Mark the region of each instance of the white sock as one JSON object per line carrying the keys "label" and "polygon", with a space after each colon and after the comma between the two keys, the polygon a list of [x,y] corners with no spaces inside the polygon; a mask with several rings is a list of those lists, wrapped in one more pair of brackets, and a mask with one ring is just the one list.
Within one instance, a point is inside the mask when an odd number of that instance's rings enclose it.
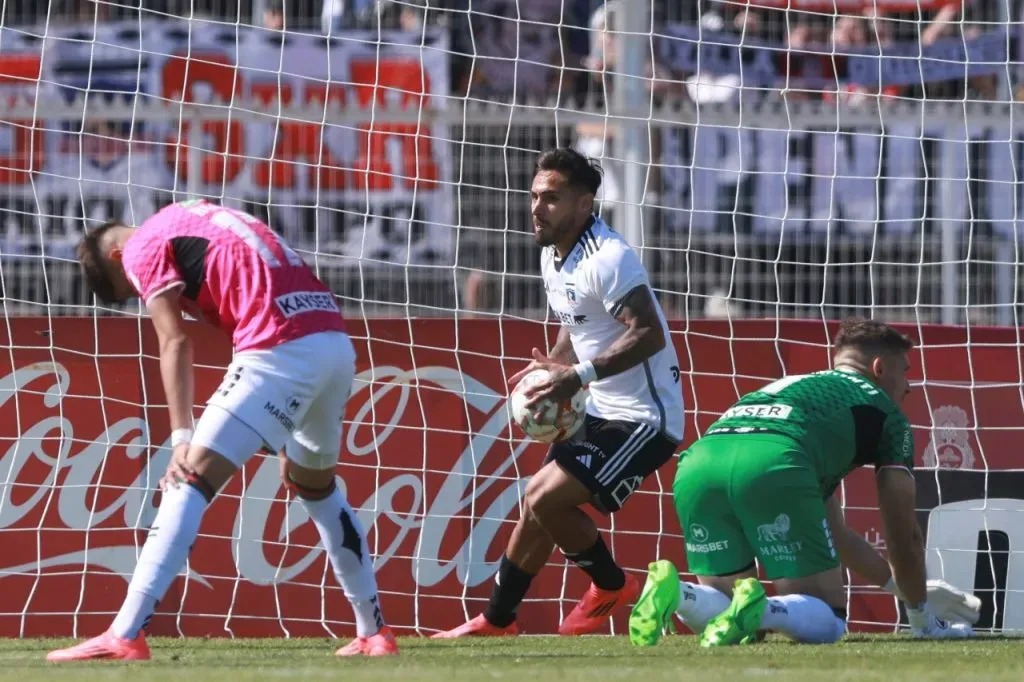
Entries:
{"label": "white sock", "polygon": [[148,623],[157,605],[185,564],[190,549],[196,539],[203,514],[207,506],[206,498],[191,485],[182,484],[165,492],[156,516],[142,550],[128,589],[128,593],[111,627],[114,634],[125,639],[135,639]]}
{"label": "white sock", "polygon": [[830,606],[821,600],[807,595],[793,594],[769,598],[761,623],[764,629],[780,632],[800,642],[809,643],[831,643],[840,639],[845,632],[846,626],[845,621],[837,617]]}
{"label": "white sock", "polygon": [[159,599],[138,591],[132,591],[130,588],[120,609],[114,620],[111,629],[116,636],[126,639],[135,639],[142,630],[149,625],[149,621],[157,606]]}
{"label": "white sock", "polygon": [[320,500],[309,500],[302,498],[302,503],[319,531],[324,546],[328,553],[336,577],[353,608],[356,620],[357,634],[362,637],[373,635],[385,625],[379,603],[372,558],[369,552],[365,534],[357,517],[340,490],[336,488],[328,497]]}
{"label": "white sock", "polygon": [[710,620],[727,609],[731,602],[730,597],[712,587],[693,583],[680,582],[680,600],[677,609],[677,614],[695,634],[700,634]]}

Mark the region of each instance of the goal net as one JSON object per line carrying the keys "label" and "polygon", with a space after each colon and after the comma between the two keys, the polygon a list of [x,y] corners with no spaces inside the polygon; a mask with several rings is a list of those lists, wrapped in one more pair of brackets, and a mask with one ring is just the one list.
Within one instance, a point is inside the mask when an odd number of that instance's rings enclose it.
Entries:
{"label": "goal net", "polygon": [[[983,598],[982,628],[1020,629],[1024,619],[1017,517],[1024,508],[1024,487],[1014,448],[1024,417],[1020,352],[1019,2],[1015,0],[762,0],[688,3],[519,0],[287,1],[153,1],[0,3],[0,534],[0,635],[94,635],[115,613],[160,499],[155,486],[171,454],[154,334],[140,306],[104,307],[87,295],[77,275],[74,248],[83,231],[114,217],[135,225],[169,202],[201,197],[249,212],[283,235],[333,288],[359,348],[359,373],[346,421],[339,474],[370,535],[386,617],[402,631],[429,634],[482,610],[530,474],[540,466],[545,451],[508,425],[505,381],[558,331],[547,311],[530,227],[529,182],[538,152],[570,144],[601,161],[605,174],[597,210],[640,250],[674,333],[687,412],[687,444],[742,393],[779,377],[826,368],[835,320],[855,313],[897,322],[922,343],[913,356],[915,390],[906,407],[915,429],[919,518],[927,537],[929,571]],[[283,636],[349,633],[353,620],[307,517],[280,486],[275,460],[257,455],[212,504],[185,570],[151,622],[153,634]],[[684,537],[673,512],[670,465],[644,483],[620,514],[598,520],[620,562],[639,576],[656,557],[685,566]],[[556,552],[519,613],[525,632],[552,633],[587,586]],[[892,631],[901,618],[893,597],[849,574],[851,629]],[[884,551],[871,471],[859,470],[839,491],[850,527]],[[212,329],[195,325],[198,399],[215,389],[231,349]],[[610,631],[625,631],[621,612]]]}

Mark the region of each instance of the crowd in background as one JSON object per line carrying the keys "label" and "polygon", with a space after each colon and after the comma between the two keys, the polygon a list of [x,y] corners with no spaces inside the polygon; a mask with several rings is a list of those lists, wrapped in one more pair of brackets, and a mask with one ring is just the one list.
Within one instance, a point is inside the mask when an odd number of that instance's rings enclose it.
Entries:
{"label": "crowd in background", "polygon": [[[514,87],[519,98],[604,96],[607,84],[605,74],[616,69],[616,49],[607,32],[614,33],[625,0],[451,0],[146,0],[142,10],[120,3],[85,0],[9,0],[0,6],[0,20],[5,25],[107,21],[165,16],[212,19],[229,23],[260,24],[269,30],[314,31],[336,35],[345,30],[391,28],[415,31],[425,24],[446,27],[451,38],[453,94],[485,99],[510,98]],[[727,0],[650,0],[652,34],[657,35],[664,24],[678,22],[699,25],[704,31],[734,33],[749,41],[761,40],[795,50],[812,45],[839,51],[905,42],[928,46],[945,37],[968,40],[1007,21],[1017,22],[1017,1],[981,0],[948,4],[938,9],[883,13],[875,9],[839,14],[781,9]],[[676,72],[656,61],[650,65],[651,86],[659,96],[682,98],[708,96],[737,87],[734,79]],[[880,94],[910,97],[992,99],[998,96],[998,77],[989,75],[899,89],[891,87]],[[795,96],[807,98],[854,97],[868,93],[855,89],[824,88],[819,92],[798,92]],[[528,54],[529,60],[515,59]]]}
{"label": "crowd in background", "polygon": [[[798,306],[780,312],[793,316],[816,313],[824,302],[838,315],[865,305],[893,305],[909,316],[942,299],[939,269],[923,267],[950,258],[940,251],[935,225],[944,220],[964,228],[963,273],[969,274],[1003,258],[988,241],[971,239],[1017,220],[1016,209],[996,192],[1019,185],[1013,160],[997,158],[991,146],[970,142],[962,213],[951,214],[934,179],[960,168],[941,168],[941,160],[959,158],[940,150],[943,132],[900,132],[902,140],[879,142],[877,132],[843,137],[833,129],[816,137],[811,128],[781,120],[756,131],[663,125],[650,128],[652,162],[647,177],[645,240],[651,272],[674,314],[777,314],[780,301]],[[741,95],[779,98],[783,85],[788,101],[855,104],[886,99],[970,101],[1015,100],[1019,0],[972,0],[905,12],[851,11],[832,13],[778,9],[738,0],[650,0],[651,45],[646,84],[658,103],[729,103]],[[444,29],[448,36],[449,97],[482,101],[540,101],[605,110],[620,66],[616,35],[633,0],[124,0],[7,0],[0,4],[0,27],[89,25],[126,20],[193,19],[255,26],[267,31],[337,36],[356,31]],[[450,131],[452,174],[465,189],[454,199],[460,232],[455,267],[464,274],[456,291],[444,269],[420,270],[406,257],[400,216],[375,216],[396,241],[395,254],[372,258],[379,301],[422,300],[418,313],[462,307],[503,312],[543,309],[543,296],[536,279],[536,253],[528,239],[529,209],[525,196],[536,151],[567,142],[606,162],[603,208],[613,213],[623,198],[621,166],[615,165],[616,126],[599,121],[560,127],[535,125],[466,126]],[[834,55],[899,46],[925,49],[943,41],[967,43],[1010,22],[1004,68],[875,89],[829,75]],[[700,31],[704,45],[731,40],[764,45],[789,60],[782,70],[786,83],[749,84],[735,73],[683,69],[666,61],[658,45],[671,25]],[[101,165],[112,166],[128,132],[93,121],[79,136]],[[352,301],[366,297],[368,283],[361,270],[339,276],[334,289],[353,292]],[[0,221],[18,216],[32,233],[37,229],[27,210],[39,197],[27,194],[18,210],[0,208]],[[328,207],[337,221],[364,225],[362,212]],[[32,280],[23,299],[43,300],[55,290]],[[144,167],[131,173],[131,183],[159,187],[162,181],[146,181]],[[325,253],[334,248],[333,236],[318,233],[316,250]],[[269,220],[275,206],[258,204],[246,208]],[[26,261],[27,282],[41,271],[36,262]],[[82,177],[86,172],[72,169],[54,179]],[[850,197],[867,198],[859,215]],[[839,164],[842,155],[869,161]],[[82,208],[81,220],[101,220]],[[1011,205],[1009,217],[991,207]],[[925,264],[912,273],[902,263]],[[807,270],[823,262],[831,270]],[[120,189],[122,179],[103,186]]]}

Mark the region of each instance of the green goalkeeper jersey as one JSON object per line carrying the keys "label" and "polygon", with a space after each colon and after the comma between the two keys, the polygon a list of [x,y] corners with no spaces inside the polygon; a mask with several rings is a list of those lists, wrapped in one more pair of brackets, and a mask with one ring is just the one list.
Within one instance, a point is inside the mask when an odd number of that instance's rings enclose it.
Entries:
{"label": "green goalkeeper jersey", "polygon": [[706,435],[772,433],[788,436],[799,443],[817,477],[824,497],[829,497],[845,476],[859,466],[870,464],[876,467],[891,465],[913,468],[913,440],[909,422],[895,402],[872,381],[853,371],[828,370],[812,374],[788,376],[744,396],[707,430]]}

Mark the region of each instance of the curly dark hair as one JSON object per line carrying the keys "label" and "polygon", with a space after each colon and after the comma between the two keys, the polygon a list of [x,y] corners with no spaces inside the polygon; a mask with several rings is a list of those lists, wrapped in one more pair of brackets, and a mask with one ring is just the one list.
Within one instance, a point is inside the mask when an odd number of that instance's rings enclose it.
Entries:
{"label": "curly dark hair", "polygon": [[891,353],[904,353],[914,348],[915,344],[914,340],[886,324],[875,320],[857,317],[844,319],[835,337],[833,345],[836,353],[847,348],[854,348],[875,355]]}
{"label": "curly dark hair", "polygon": [[602,182],[602,170],[599,164],[571,148],[557,148],[543,153],[538,159],[535,166],[535,174],[541,171],[555,171],[561,173],[565,176],[570,187],[583,190],[591,194],[596,194]]}

